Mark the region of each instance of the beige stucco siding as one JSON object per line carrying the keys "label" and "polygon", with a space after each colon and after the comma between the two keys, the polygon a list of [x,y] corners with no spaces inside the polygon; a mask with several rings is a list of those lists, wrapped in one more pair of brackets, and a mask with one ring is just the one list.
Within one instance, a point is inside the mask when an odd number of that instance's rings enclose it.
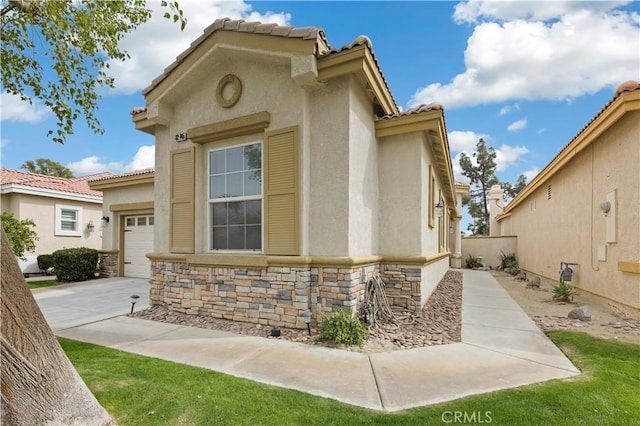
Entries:
{"label": "beige stucco siding", "polygon": [[349,256],[349,250],[349,159],[349,116],[350,112],[349,89],[349,77],[331,80],[324,89],[313,92],[310,105],[311,115],[314,119],[311,129],[310,154],[310,185],[308,189],[309,203],[309,254],[316,256]]}
{"label": "beige stucco siding", "polygon": [[[8,210],[13,213],[15,217],[21,220],[26,219],[32,219],[36,225],[34,230],[40,238],[36,243],[36,249],[34,253],[25,253],[27,257],[50,253],[63,248],[87,247],[101,249],[101,225],[102,209],[101,204],[86,202],[14,193],[10,195],[8,204],[6,195],[2,196],[3,210]],[[80,236],[55,236],[55,208],[57,204],[82,209],[82,219],[79,226],[82,231]],[[92,220],[95,227],[94,232],[88,232],[86,225]],[[5,208],[6,202],[10,209]]]}
{"label": "beige stucco siding", "polygon": [[[110,210],[110,206],[117,205],[125,205],[135,203],[154,202],[154,183],[147,183],[130,186],[125,186],[103,190],[103,215],[109,218],[109,223],[105,223],[99,220],[98,225],[102,230],[102,250],[118,250],[120,242],[120,229],[119,231],[120,218],[129,214],[139,214],[140,210],[122,210],[114,212]],[[150,213],[153,210],[145,210]]]}
{"label": "beige stucco siding", "polygon": [[379,145],[379,180],[380,194],[379,199],[380,209],[379,242],[381,255],[419,255],[424,254],[422,245],[423,235],[420,231],[424,225],[426,217],[423,186],[423,144],[421,138],[415,134],[403,134],[380,139]]}
{"label": "beige stucco siding", "polygon": [[[640,261],[640,153],[640,139],[638,135],[639,111],[628,114],[575,157],[511,212],[511,226],[513,233],[518,235],[518,249],[521,267],[549,278],[557,279],[561,260],[579,263],[574,269],[574,284],[580,288],[629,305],[640,307],[640,275],[617,270],[619,261]],[[600,204],[615,192],[614,210],[607,216],[600,210]],[[615,242],[607,242],[606,226],[611,226]],[[598,259],[605,252],[607,258]]]}
{"label": "beige stucco siding", "polygon": [[363,90],[361,84],[352,78],[351,82],[349,142],[349,256],[365,256],[378,253],[378,149],[375,137],[375,130],[370,95]]}

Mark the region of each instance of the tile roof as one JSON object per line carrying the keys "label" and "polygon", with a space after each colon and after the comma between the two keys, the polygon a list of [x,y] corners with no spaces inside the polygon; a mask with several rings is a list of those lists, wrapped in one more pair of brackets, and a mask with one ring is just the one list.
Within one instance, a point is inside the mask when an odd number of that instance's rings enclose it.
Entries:
{"label": "tile roof", "polygon": [[6,185],[11,184],[20,185],[47,190],[51,190],[98,197],[102,197],[102,192],[91,190],[88,184],[88,180],[103,178],[113,175],[112,173],[106,172],[90,175],[74,178],[63,178],[25,172],[3,168],[0,168],[0,185]]}
{"label": "tile roof", "polygon": [[[214,21],[211,25],[204,29],[203,34],[191,43],[187,49],[177,56],[175,61],[165,68],[162,74],[155,78],[149,86],[142,90],[142,94],[145,95],[152,90],[163,80],[191,53],[202,43],[216,31],[231,31],[275,36],[291,38],[308,39],[318,39],[322,45],[318,46],[319,54],[329,50],[330,48],[323,30],[315,27],[303,27],[281,26],[272,23],[264,24],[260,22],[247,22],[243,20],[232,20],[229,18],[222,18]],[[132,111],[132,115],[143,111],[136,112]]]}
{"label": "tile roof", "polygon": [[429,104],[423,104],[409,109],[405,111],[400,112],[399,114],[387,115],[379,118],[379,120],[386,120],[404,116],[407,116],[421,113],[436,110],[444,110],[443,104],[435,103],[431,103]]}
{"label": "tile roof", "polygon": [[95,176],[90,179],[91,182],[106,181],[120,178],[125,177],[141,175],[147,174],[151,174],[155,172],[155,168],[146,168],[148,169],[143,169],[125,173],[119,174],[110,174],[106,176]]}
{"label": "tile roof", "polygon": [[[359,46],[366,45],[379,71],[383,81],[393,101],[397,105],[386,79],[383,74],[377,58],[374,53],[371,41],[367,36],[360,35],[351,43],[339,48],[332,48],[328,42],[323,29],[314,27],[304,27],[282,26],[273,23],[265,24],[258,22],[247,22],[243,20],[232,20],[228,18],[223,18],[217,20],[203,31],[202,35],[192,42],[188,48],[178,56],[174,62],[164,69],[163,73],[154,79],[151,84],[142,91],[143,96],[147,94],[171,73],[180,63],[215,31],[232,31],[302,39],[318,39],[317,56],[323,57],[349,50]],[[130,112],[132,116],[145,112],[147,108],[141,107],[135,107]]]}
{"label": "tile roof", "polygon": [[615,102],[618,97],[625,92],[640,90],[640,82],[631,80],[625,82],[618,86],[612,99],[575,135],[558,153],[550,162],[549,165],[566,150],[567,150],[574,141],[595,121],[598,117],[604,113],[611,104]]}

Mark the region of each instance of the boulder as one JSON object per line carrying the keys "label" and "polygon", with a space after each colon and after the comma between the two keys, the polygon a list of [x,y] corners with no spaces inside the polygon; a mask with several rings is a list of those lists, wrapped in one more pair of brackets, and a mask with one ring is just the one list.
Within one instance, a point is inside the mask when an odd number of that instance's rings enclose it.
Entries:
{"label": "boulder", "polygon": [[589,307],[585,305],[575,309],[571,310],[568,315],[568,318],[572,319],[576,319],[582,321],[591,321],[591,315]]}
{"label": "boulder", "polygon": [[539,288],[541,283],[540,279],[538,276],[534,276],[527,284],[526,287],[531,288]]}

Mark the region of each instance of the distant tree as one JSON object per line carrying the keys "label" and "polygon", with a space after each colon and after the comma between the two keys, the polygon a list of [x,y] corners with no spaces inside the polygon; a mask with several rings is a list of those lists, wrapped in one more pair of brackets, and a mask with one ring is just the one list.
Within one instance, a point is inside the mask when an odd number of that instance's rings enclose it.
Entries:
{"label": "distant tree", "polygon": [[35,241],[39,240],[37,233],[33,230],[31,228],[36,226],[33,220],[31,219],[18,220],[12,213],[6,211],[1,213],[0,219],[11,249],[15,256],[24,260],[24,252],[33,252],[35,249]]}
{"label": "distant tree", "polygon": [[470,179],[470,189],[469,194],[463,198],[463,206],[467,206],[469,214],[474,220],[467,228],[474,235],[489,235],[489,191],[492,186],[498,184],[499,181],[495,174],[496,164],[495,160],[496,156],[496,152],[492,147],[488,147],[483,139],[480,139],[476,145],[476,149],[473,153],[471,158],[462,151],[459,161],[463,175]]}
{"label": "distant tree", "polygon": [[71,170],[56,161],[46,158],[38,158],[34,160],[28,160],[23,163],[20,168],[29,172],[34,173],[65,178],[73,178],[74,176]]}
{"label": "distant tree", "polygon": [[515,184],[511,184],[510,182],[501,182],[500,184],[504,192],[504,197],[505,205],[518,195],[527,184],[527,180],[525,174],[520,174]]}

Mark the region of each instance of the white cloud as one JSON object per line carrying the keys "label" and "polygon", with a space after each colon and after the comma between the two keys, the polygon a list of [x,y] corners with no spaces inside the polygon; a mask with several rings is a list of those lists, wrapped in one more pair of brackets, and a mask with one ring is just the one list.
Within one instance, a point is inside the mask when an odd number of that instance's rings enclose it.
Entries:
{"label": "white cloud", "polygon": [[526,178],[527,179],[527,183],[530,183],[540,171],[537,167],[534,166],[533,168],[529,170],[522,173]]}
{"label": "white cloud", "polygon": [[1,121],[25,122],[34,124],[43,121],[50,112],[51,111],[36,100],[33,104],[21,100],[20,96],[6,93],[1,93],[0,97]]}
{"label": "white cloud", "polygon": [[76,176],[80,176],[92,174],[109,171],[116,173],[122,171],[124,165],[120,162],[112,162],[104,163],[100,162],[100,158],[97,156],[90,156],[75,162],[68,163],[66,167],[70,169]]}
{"label": "white cloud", "polygon": [[498,149],[496,149],[496,171],[499,172],[505,170],[517,162],[521,156],[528,153],[530,151],[524,146],[515,146],[515,147],[508,145],[504,144]]}
{"label": "white cloud", "polygon": [[[470,0],[456,5],[453,17],[455,22],[462,23],[475,23],[481,18],[488,19],[505,20],[505,21],[521,19],[536,20],[547,20],[564,15],[568,13],[579,11],[585,7],[584,2],[574,1],[562,1],[558,0],[550,1],[498,1]],[[589,2],[589,8],[593,10],[605,12],[630,3],[629,1],[619,1],[607,0],[609,1]]]}
{"label": "white cloud", "polygon": [[0,148],[3,148],[9,145],[10,141],[8,139],[4,138],[0,138]]}
{"label": "white cloud", "polygon": [[471,131],[453,131],[448,133],[448,139],[451,152],[459,152],[463,151],[469,153],[473,152],[478,142],[481,138],[487,141],[490,139],[489,136]]}
{"label": "white cloud", "polygon": [[542,128],[540,129],[535,133],[539,134],[542,134],[546,132],[547,130],[546,128]]}
{"label": "white cloud", "polygon": [[512,104],[514,105],[509,105],[503,106],[500,110],[498,114],[498,116],[503,116],[508,114],[512,111],[519,111],[520,109],[519,105],[517,104]]}
{"label": "white cloud", "polygon": [[163,69],[173,62],[180,53],[187,49],[192,41],[202,35],[203,30],[217,19],[225,17],[250,21],[257,21],[275,23],[282,25],[288,24],[291,18],[290,14],[269,12],[261,14],[252,10],[252,6],[241,0],[217,0],[213,1],[191,0],[182,0],[179,4],[188,20],[185,30],[181,32],[178,24],[161,16],[168,10],[159,6],[159,1],[147,2],[148,6],[152,9],[152,18],[122,40],[120,46],[131,54],[131,58],[126,61],[110,61],[110,75],[114,76],[116,80],[114,92],[130,94],[142,89],[150,84],[153,79],[162,73]]}
{"label": "white cloud", "polygon": [[[596,92],[606,87],[616,87],[624,81],[638,77],[638,63],[640,15],[636,12],[610,11],[620,3],[606,2],[476,2],[458,4],[455,16],[459,22],[481,22],[476,25],[465,50],[465,72],[454,76],[448,84],[433,83],[416,91],[409,106],[438,102],[450,108],[500,102],[515,99],[538,100],[565,100]],[[502,22],[486,21],[494,18],[506,20]]]}
{"label": "white cloud", "polygon": [[140,147],[130,163],[125,167],[125,171],[132,171],[150,168],[154,168],[155,164],[155,148],[154,144],[149,146],[142,146]]}
{"label": "white cloud", "polygon": [[526,118],[515,121],[507,127],[507,130],[514,132],[518,131],[526,127],[527,125],[527,120]]}
{"label": "white cloud", "polygon": [[75,162],[68,163],[67,166],[76,176],[80,176],[108,171],[114,173],[118,173],[127,172],[150,168],[153,168],[155,163],[155,146],[141,146],[128,164],[121,162],[109,162],[97,156],[93,156],[87,157]]}

